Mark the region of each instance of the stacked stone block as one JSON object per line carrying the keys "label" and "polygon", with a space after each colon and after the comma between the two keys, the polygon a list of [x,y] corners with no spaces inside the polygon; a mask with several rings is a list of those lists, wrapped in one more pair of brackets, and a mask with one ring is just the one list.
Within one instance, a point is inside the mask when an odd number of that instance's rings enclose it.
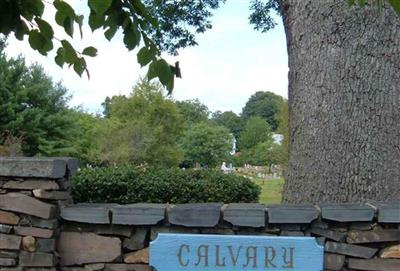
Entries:
{"label": "stacked stone block", "polygon": [[59,233],[59,210],[61,205],[71,203],[68,188],[68,177],[77,170],[77,160],[68,158],[0,158],[0,271],[29,270],[55,270],[59,259],[55,251],[56,243]]}
{"label": "stacked stone block", "polygon": [[400,201],[391,203],[328,205],[310,206],[286,206],[280,205],[267,207],[261,204],[222,204],[218,203],[169,205],[165,204],[135,204],[122,206],[114,204],[80,204],[61,207],[62,229],[58,250],[61,256],[61,269],[66,270],[127,270],[150,271],[148,246],[150,241],[156,239],[158,233],[182,233],[279,236],[313,236],[325,250],[324,259],[324,270],[369,270],[400,271]]}

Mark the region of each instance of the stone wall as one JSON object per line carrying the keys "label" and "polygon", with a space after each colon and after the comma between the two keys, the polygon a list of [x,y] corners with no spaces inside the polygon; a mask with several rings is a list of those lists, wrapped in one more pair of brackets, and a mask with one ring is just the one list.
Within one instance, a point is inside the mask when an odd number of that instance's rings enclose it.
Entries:
{"label": "stone wall", "polygon": [[56,270],[76,271],[99,270],[114,270],[149,271],[153,269],[148,265],[148,250],[149,242],[157,237],[157,233],[182,233],[248,235],[299,236],[315,236],[318,243],[325,247],[325,270],[373,270],[400,271],[400,201],[388,203],[300,206],[266,206],[259,204],[222,204],[218,203],[173,205],[165,204],[133,204],[129,205],[105,204],[68,204],[68,178],[76,169],[76,160],[55,158],[36,160],[28,159],[0,160],[0,216],[0,271],[11,270],[51,271]]}
{"label": "stone wall", "polygon": [[[311,206],[271,206],[267,208],[259,204],[194,204],[172,205],[136,204],[122,206],[116,205],[74,205],[61,208],[61,215],[63,219],[60,242],[58,248],[61,258],[61,265],[70,266],[64,270],[75,270],[78,266],[93,270],[152,270],[147,266],[149,241],[156,239],[158,232],[179,233],[249,235],[302,236],[315,236],[320,244],[325,246],[325,270],[375,270],[400,271],[400,227],[400,204],[358,204]],[[98,251],[98,247],[104,248]]]}
{"label": "stone wall", "polygon": [[42,267],[48,270],[55,270],[58,265],[58,255],[56,251],[56,242],[59,236],[59,210],[62,205],[70,203],[70,195],[68,191],[69,182],[67,178],[77,170],[78,165],[77,160],[68,158],[46,158],[42,159],[32,158],[0,158],[0,270],[37,270]]}

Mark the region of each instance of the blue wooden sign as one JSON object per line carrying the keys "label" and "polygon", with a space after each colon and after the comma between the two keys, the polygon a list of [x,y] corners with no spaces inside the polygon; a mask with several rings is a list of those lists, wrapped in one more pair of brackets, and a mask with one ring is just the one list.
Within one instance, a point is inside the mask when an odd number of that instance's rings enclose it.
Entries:
{"label": "blue wooden sign", "polygon": [[166,234],[160,233],[156,239],[150,243],[150,264],[159,271],[179,271],[184,270],[213,271],[250,270],[254,271],[263,270],[288,271],[319,271],[323,270],[323,247],[317,244],[315,238],[309,237],[291,237],[257,236],[224,235],[180,234]]}

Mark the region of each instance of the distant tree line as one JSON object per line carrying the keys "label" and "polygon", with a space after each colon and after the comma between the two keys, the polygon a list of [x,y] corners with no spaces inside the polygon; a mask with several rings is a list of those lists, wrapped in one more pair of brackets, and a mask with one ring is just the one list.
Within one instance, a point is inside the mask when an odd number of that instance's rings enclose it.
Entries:
{"label": "distant tree line", "polygon": [[[80,107],[70,108],[67,104],[70,98],[65,87],[61,84],[53,81],[38,64],[28,66],[23,57],[9,58],[3,53],[6,43],[3,38],[0,42],[0,155],[53,156],[76,156],[85,164],[97,165],[144,164],[155,166],[170,166],[192,167],[196,165],[212,167],[220,165],[223,161],[237,165],[248,163],[256,165],[287,164],[287,144],[275,144],[271,133],[282,133],[287,142],[287,102],[281,97],[270,92],[257,92],[249,99],[240,115],[230,111],[220,112],[212,112],[198,100],[175,101],[166,92],[161,84],[144,79],[140,79],[133,88],[129,96],[120,95],[106,98],[102,104],[103,114],[92,115]],[[234,138],[237,140],[237,155],[230,155]]]}

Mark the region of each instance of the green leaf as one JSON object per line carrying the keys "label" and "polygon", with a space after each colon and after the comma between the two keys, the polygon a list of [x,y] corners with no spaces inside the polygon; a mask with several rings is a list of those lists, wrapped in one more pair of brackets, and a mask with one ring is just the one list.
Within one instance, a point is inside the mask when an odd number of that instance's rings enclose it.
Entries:
{"label": "green leaf", "polygon": [[53,49],[53,44],[51,40],[49,40],[45,37],[37,30],[31,30],[29,34],[29,42],[31,47],[36,50],[43,55],[47,55],[47,51],[48,52]]}
{"label": "green leaf", "polygon": [[88,79],[90,79],[90,73],[88,69],[87,68],[85,69]]}
{"label": "green leaf", "polygon": [[161,83],[165,85],[166,84],[172,79],[174,75],[169,65],[164,59],[161,59],[157,61],[157,66],[158,76],[160,80]]}
{"label": "green leaf", "polygon": [[137,1],[131,1],[132,4],[137,13],[151,23],[154,28],[157,28],[158,26],[158,21],[152,16],[150,14],[148,10],[144,4],[139,0],[135,0]]}
{"label": "green leaf", "polygon": [[103,27],[104,29],[108,26],[113,26],[118,24],[119,20],[118,21],[120,13],[116,11],[114,11],[109,14],[107,14],[107,18],[104,23]]}
{"label": "green leaf", "polygon": [[153,60],[149,66],[148,72],[147,75],[148,80],[152,80],[152,79],[157,77],[158,76],[157,65],[157,60]]}
{"label": "green leaf", "polygon": [[141,29],[146,31],[147,30],[149,29],[149,25],[148,21],[140,19],[138,21]]}
{"label": "green leaf", "polygon": [[131,1],[131,2],[137,13],[143,17],[148,14],[148,11],[145,6],[140,0],[135,0],[137,1]]}
{"label": "green leaf", "polygon": [[84,24],[83,23],[84,16],[82,15],[78,15],[76,16],[75,17],[75,22],[79,24],[80,25]]}
{"label": "green leaf", "polygon": [[26,0],[22,1],[19,1],[19,2],[22,7],[21,8],[21,12],[22,16],[23,16],[30,21],[31,20],[33,19],[33,15],[38,16],[38,17],[42,16],[44,9],[44,3],[40,0]]}
{"label": "green leaf", "polygon": [[89,7],[96,12],[96,14],[102,15],[108,10],[112,3],[112,0],[89,0],[88,3]]}
{"label": "green leaf", "polygon": [[174,87],[174,76],[172,76],[172,77],[165,85],[168,91],[169,96],[172,92]]}
{"label": "green leaf", "polygon": [[74,29],[74,25],[73,27],[74,22],[72,18],[70,17],[66,17],[64,21],[63,26],[65,31],[69,36],[73,37]]}
{"label": "green leaf", "polygon": [[63,47],[59,47],[61,48],[58,48],[56,58],[55,56],[55,61],[57,65],[58,65],[62,68],[65,62],[64,57],[64,51]]}
{"label": "green leaf", "polygon": [[55,20],[57,24],[63,27],[64,25],[65,18],[68,17],[65,14],[59,11],[57,11],[55,15]]}
{"label": "green leaf", "polygon": [[142,67],[146,66],[150,61],[156,57],[156,50],[147,48],[148,47],[142,47],[137,54],[137,59],[139,63],[141,66]]}
{"label": "green leaf", "polygon": [[75,22],[77,22],[77,25],[78,23],[81,38],[83,38],[83,33],[82,29],[84,16],[82,15],[77,16],[75,18]]}
{"label": "green leaf", "polygon": [[153,42],[146,34],[147,33],[142,32],[142,35],[145,46],[150,46],[155,47],[154,43]]}
{"label": "green leaf", "polygon": [[358,0],[360,6],[363,7],[365,6],[366,2],[366,0]]}
{"label": "green leaf", "polygon": [[108,41],[110,41],[113,37],[115,34],[117,30],[117,28],[114,24],[114,26],[110,26],[104,33],[104,34]]}
{"label": "green leaf", "polygon": [[73,64],[76,60],[78,58],[75,50],[70,43],[66,40],[62,40],[61,43],[64,49],[64,56],[65,62],[70,63],[68,64]]}
{"label": "green leaf", "polygon": [[77,58],[74,63],[73,66],[74,69],[76,73],[80,76],[82,75],[86,68],[86,63],[84,58]]}
{"label": "green leaf", "polygon": [[48,39],[52,39],[54,35],[54,32],[50,24],[43,20],[37,17],[36,16],[35,20],[40,30],[40,33]]}
{"label": "green leaf", "polygon": [[139,46],[141,35],[140,37],[140,32],[139,32],[136,24],[131,24],[129,28],[125,31],[124,32],[124,37],[123,39],[124,43],[128,49],[129,50],[133,50],[138,44]]}
{"label": "green leaf", "polygon": [[123,20],[122,24],[122,28],[125,30],[127,30],[130,26],[132,23],[131,19],[129,18],[131,17],[125,17]]}
{"label": "green leaf", "polygon": [[21,20],[20,20],[18,24],[16,25],[15,30],[15,37],[19,40],[23,40],[24,36],[29,33],[29,29],[25,22]]}
{"label": "green leaf", "polygon": [[157,61],[157,71],[158,77],[161,83],[165,86],[166,86],[169,92],[169,93],[173,90],[174,82],[174,74],[171,69],[169,64],[163,59],[161,59]]}
{"label": "green leaf", "polygon": [[46,42],[42,50],[40,51],[39,52],[44,55],[47,55],[47,52],[51,51],[53,48],[53,44],[52,40],[46,39]]}
{"label": "green leaf", "polygon": [[86,47],[83,51],[82,54],[87,55],[93,57],[95,57],[97,54],[97,49],[95,47],[89,46],[90,47]]}
{"label": "green leaf", "polygon": [[394,10],[400,15],[400,1],[398,0],[388,0],[388,1]]}
{"label": "green leaf", "polygon": [[103,15],[99,15],[92,11],[89,16],[89,26],[90,26],[92,31],[93,31],[99,28],[104,25],[105,20],[105,16]]}
{"label": "green leaf", "polygon": [[180,78],[182,78],[180,66],[179,68],[179,62],[178,60],[175,64],[175,66],[170,66],[171,69],[175,77]]}
{"label": "green leaf", "polygon": [[352,6],[355,4],[355,0],[347,0],[349,5]]}
{"label": "green leaf", "polygon": [[29,43],[31,47],[32,48],[39,51],[39,52],[42,51],[46,44],[47,40],[44,36],[40,34],[38,30],[31,30],[29,34]]}
{"label": "green leaf", "polygon": [[73,8],[67,3],[65,1],[59,0],[55,0],[53,4],[57,10],[58,11],[68,17],[70,17],[74,18],[75,16],[75,12]]}

